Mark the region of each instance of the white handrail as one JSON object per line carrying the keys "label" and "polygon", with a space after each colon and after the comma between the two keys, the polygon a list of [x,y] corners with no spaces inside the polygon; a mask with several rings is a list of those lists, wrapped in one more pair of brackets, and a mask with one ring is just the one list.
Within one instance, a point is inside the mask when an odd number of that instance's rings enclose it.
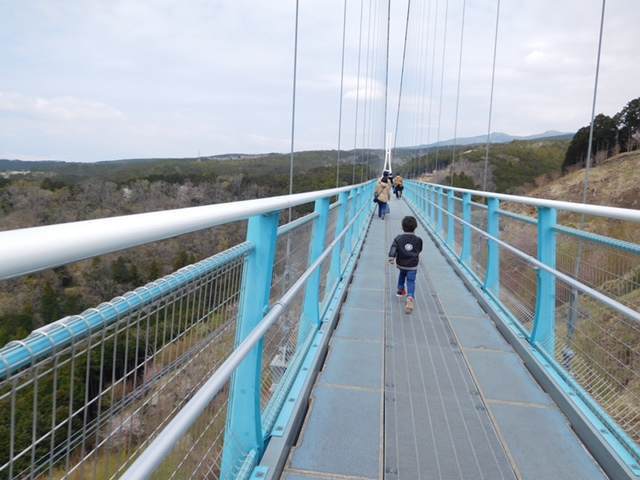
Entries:
{"label": "white handrail", "polygon": [[420,182],[431,186],[462,193],[469,193],[473,195],[488,198],[495,198],[506,201],[529,205],[536,207],[547,207],[570,212],[603,217],[634,222],[640,222],[640,210],[630,209],[617,207],[587,204],[545,199],[481,191],[424,182]]}
{"label": "white handrail", "polygon": [[0,232],[0,280],[7,279],[125,249],[232,222],[243,220],[252,216],[293,207],[355,189],[363,184],[297,194],[154,212],[29,228]]}
{"label": "white handrail", "polygon": [[347,233],[352,226],[369,206],[365,204],[354,216],[351,220],[319,256],[271,308],[263,318],[194,395],[142,452],[120,478],[120,480],[139,480],[149,478],[171,452],[177,443],[198,419],[202,413],[230,379],[233,373],[244,359],[293,301],[304,286],[309,278],[320,266]]}
{"label": "white handrail", "polygon": [[640,313],[629,307],[570,276],[554,268],[548,266],[536,258],[529,255],[506,242],[498,238],[491,235],[487,232],[431,201],[427,200],[429,203],[449,217],[477,232],[488,240],[492,241],[529,263],[536,269],[542,269],[594,299],[604,304],[626,317],[636,322],[640,322]]}

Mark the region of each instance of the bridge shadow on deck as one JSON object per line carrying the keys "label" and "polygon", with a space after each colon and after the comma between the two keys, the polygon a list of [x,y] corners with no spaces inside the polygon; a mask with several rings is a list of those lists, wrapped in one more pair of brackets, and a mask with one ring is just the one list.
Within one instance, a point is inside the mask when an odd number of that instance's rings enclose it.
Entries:
{"label": "bridge shadow on deck", "polygon": [[421,227],[418,232],[425,245],[417,281],[416,309],[411,316],[403,312],[403,300],[395,297],[396,269],[386,263],[386,254],[393,237],[400,232],[400,219],[411,212],[404,202],[393,201],[391,214],[384,222],[374,217],[322,370],[316,381],[306,419],[282,477],[286,479],[488,479],[601,479],[606,477],[575,435],[563,415],[530,375],[521,361]]}

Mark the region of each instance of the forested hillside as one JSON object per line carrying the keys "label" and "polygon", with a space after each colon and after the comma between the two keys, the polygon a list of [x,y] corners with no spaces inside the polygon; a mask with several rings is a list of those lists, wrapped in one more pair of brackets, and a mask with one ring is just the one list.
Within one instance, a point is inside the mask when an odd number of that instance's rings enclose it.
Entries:
{"label": "forested hillside", "polygon": [[[0,170],[0,230],[5,230],[112,216],[202,205],[283,194],[288,192],[289,155],[270,154],[236,159],[170,159],[118,161],[87,164],[56,162],[1,162]],[[0,346],[12,339],[23,337],[36,328],[66,315],[75,314],[193,262],[210,256],[241,241],[244,234],[244,225],[236,223],[81,262],[14,280],[0,282]],[[332,187],[336,185],[335,151],[303,152],[296,155],[294,192],[300,192]],[[353,152],[343,152],[341,184],[351,183],[353,173]],[[366,158],[381,163],[375,153],[358,151],[358,163]],[[357,182],[366,175],[363,165],[358,164],[354,170]],[[298,209],[297,215],[304,213],[306,209]]]}
{"label": "forested hillside", "polygon": [[[489,165],[487,179],[487,189],[503,193],[520,193],[532,188],[544,175],[550,178],[559,176],[566,151],[570,141],[565,138],[552,138],[526,141],[520,140],[509,143],[489,145]],[[408,175],[415,173],[429,175],[430,180],[439,183],[449,183],[450,166],[454,152],[454,147],[443,147],[439,149],[433,148],[426,153],[421,153],[400,166],[401,173]],[[485,145],[458,146],[455,150],[454,179],[457,186],[480,188],[483,182],[485,150]]]}

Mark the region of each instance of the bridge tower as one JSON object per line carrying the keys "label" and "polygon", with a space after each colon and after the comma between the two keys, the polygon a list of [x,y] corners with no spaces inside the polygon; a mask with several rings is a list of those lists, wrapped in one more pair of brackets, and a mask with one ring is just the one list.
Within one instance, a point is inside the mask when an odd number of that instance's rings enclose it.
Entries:
{"label": "bridge tower", "polygon": [[387,135],[387,139],[385,153],[385,159],[383,168],[383,172],[385,171],[392,172],[391,157],[391,135],[388,131]]}

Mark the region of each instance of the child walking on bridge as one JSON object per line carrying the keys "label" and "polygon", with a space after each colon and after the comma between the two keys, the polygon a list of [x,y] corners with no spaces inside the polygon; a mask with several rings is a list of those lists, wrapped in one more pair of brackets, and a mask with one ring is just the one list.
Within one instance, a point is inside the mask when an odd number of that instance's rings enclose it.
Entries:
{"label": "child walking on bridge", "polygon": [[417,220],[412,216],[405,216],[402,221],[402,229],[404,233],[396,237],[391,246],[389,253],[389,262],[396,265],[399,270],[399,275],[397,289],[397,296],[402,297],[407,296],[405,307],[405,313],[409,314],[413,311],[415,303],[415,288],[416,274],[419,263],[419,256],[423,247],[422,239],[414,233],[417,227]]}

